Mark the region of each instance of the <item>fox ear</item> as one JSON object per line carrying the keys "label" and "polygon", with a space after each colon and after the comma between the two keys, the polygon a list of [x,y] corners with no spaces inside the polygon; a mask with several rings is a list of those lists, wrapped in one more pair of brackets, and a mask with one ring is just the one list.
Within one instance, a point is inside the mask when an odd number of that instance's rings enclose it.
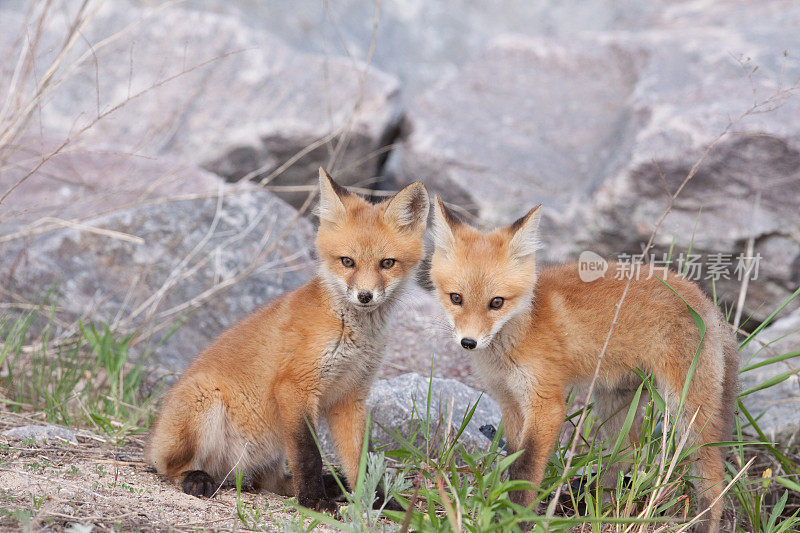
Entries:
{"label": "fox ear", "polygon": [[402,231],[413,233],[424,233],[429,211],[429,197],[426,189],[421,182],[414,182],[403,189],[390,199],[383,214],[384,220],[394,225]]}
{"label": "fox ear", "polygon": [[525,215],[514,222],[507,229],[513,235],[509,244],[509,252],[511,257],[517,261],[521,261],[529,257],[532,258],[535,252],[540,246],[538,235],[538,229],[541,213],[541,203],[533,208]]}
{"label": "fox ear", "polygon": [[453,251],[455,244],[455,237],[453,232],[453,228],[460,223],[444,204],[441,198],[437,196],[435,203],[433,219],[432,234],[435,248],[446,255],[450,255]]}
{"label": "fox ear", "polygon": [[346,212],[344,205],[341,198],[350,194],[348,191],[334,181],[324,169],[320,166],[319,173],[320,199],[317,212],[321,222],[326,222],[334,224],[339,224],[345,218]]}

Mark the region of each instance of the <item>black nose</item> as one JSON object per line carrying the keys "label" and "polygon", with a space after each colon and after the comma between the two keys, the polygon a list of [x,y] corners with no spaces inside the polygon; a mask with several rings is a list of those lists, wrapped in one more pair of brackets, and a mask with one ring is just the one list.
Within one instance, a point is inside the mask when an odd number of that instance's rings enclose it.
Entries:
{"label": "black nose", "polygon": [[460,342],[462,346],[463,347],[470,350],[476,348],[477,344],[476,340],[475,340],[471,338],[462,338]]}
{"label": "black nose", "polygon": [[358,300],[363,304],[369,303],[372,299],[373,297],[372,292],[368,291],[360,291],[357,296]]}

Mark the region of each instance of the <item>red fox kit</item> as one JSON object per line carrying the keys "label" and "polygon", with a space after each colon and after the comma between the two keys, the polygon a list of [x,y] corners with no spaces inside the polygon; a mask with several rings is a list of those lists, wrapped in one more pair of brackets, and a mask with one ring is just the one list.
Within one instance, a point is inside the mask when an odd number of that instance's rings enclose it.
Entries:
{"label": "red fox kit", "polygon": [[[347,481],[356,480],[365,427],[365,398],[383,358],[385,326],[396,301],[423,254],[423,240],[429,208],[428,195],[422,183],[412,183],[387,201],[374,205],[342,188],[320,168],[320,223],[316,243],[319,259],[318,276],[311,281],[252,314],[219,336],[214,343],[196,358],[168,394],[148,444],[145,458],[162,474],[181,482],[184,492],[209,497],[236,464],[253,474],[254,486],[285,495],[296,495],[300,505],[333,512],[337,506],[324,489],[321,457],[309,427],[314,428],[319,414],[327,418]],[[284,475],[285,457],[292,475]]]}
{"label": "red fox kit", "polygon": [[[472,353],[473,366],[503,410],[503,420],[511,450],[525,450],[509,469],[509,476],[539,485],[565,416],[565,393],[571,385],[590,382],[627,280],[601,278],[589,283],[581,282],[576,264],[537,269],[535,263],[540,205],[509,226],[485,234],[459,221],[437,200],[433,219],[434,251],[430,275],[458,343]],[[635,368],[652,374],[674,413],[701,336],[683,301],[654,277],[632,281],[602,363],[595,399],[595,411],[611,434],[619,434],[633,394],[629,384]],[[720,312],[695,284],[671,272],[665,279],[705,321],[706,333],[683,411],[683,427],[697,410],[699,415],[690,429],[700,445],[728,439],[734,417],[738,363],[735,339]],[[724,459],[721,447],[703,446],[697,453],[699,508],[704,511],[724,489]],[[719,532],[723,504],[721,499],[710,511],[710,518],[701,527],[703,531]],[[514,502],[528,506],[535,496],[531,490],[511,493]]]}

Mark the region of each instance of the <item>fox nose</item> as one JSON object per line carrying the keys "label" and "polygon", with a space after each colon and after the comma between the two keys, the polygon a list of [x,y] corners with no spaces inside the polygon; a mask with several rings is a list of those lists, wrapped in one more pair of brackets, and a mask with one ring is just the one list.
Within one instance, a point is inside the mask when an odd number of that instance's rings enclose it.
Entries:
{"label": "fox nose", "polygon": [[357,296],[358,300],[363,304],[367,304],[368,303],[372,300],[373,296],[372,292],[370,291],[359,291],[359,292]]}
{"label": "fox nose", "polygon": [[477,344],[476,340],[475,340],[471,338],[466,338],[466,337],[461,339],[460,344],[466,349],[472,350],[472,349],[476,348]]}

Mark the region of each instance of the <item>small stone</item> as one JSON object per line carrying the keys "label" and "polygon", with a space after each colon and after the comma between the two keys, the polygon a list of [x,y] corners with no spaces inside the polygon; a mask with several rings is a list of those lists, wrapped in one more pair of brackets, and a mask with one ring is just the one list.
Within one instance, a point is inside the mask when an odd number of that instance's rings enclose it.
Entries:
{"label": "small stone", "polygon": [[68,428],[54,425],[27,425],[19,427],[12,428],[3,432],[4,436],[16,441],[32,439],[38,442],[67,442],[71,444],[78,444],[76,433]]}

